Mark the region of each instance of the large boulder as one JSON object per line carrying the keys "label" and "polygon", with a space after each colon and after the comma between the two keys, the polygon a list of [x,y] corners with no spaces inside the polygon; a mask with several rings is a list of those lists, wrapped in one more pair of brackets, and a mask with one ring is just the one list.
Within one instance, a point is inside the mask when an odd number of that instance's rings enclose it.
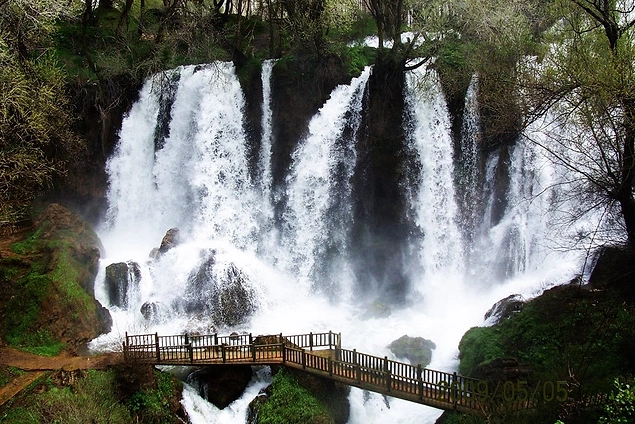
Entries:
{"label": "large boulder", "polygon": [[226,269],[219,282],[217,289],[213,292],[212,300],[214,321],[219,324],[223,324],[229,326],[234,326],[243,322],[256,310],[256,303],[255,295],[248,283],[246,275],[235,266],[232,262]]}
{"label": "large boulder", "polygon": [[162,313],[165,309],[163,305],[159,302],[147,301],[149,302],[144,302],[140,308],[140,312],[145,319],[151,322],[157,323],[161,320]]}
{"label": "large boulder", "polygon": [[248,277],[233,263],[217,262],[214,250],[204,253],[208,256],[203,260],[197,270],[191,274],[188,280],[188,289],[186,295],[179,301],[183,304],[179,308],[191,314],[204,314],[211,317],[215,325],[222,326],[234,326],[244,322],[257,308],[257,300],[253,288],[249,285]]}
{"label": "large boulder", "polygon": [[[264,389],[250,402],[247,417],[247,424],[256,424],[262,420],[263,407],[267,405],[267,419],[273,422],[295,422],[343,424],[348,422],[350,411],[348,397],[351,387],[323,377],[288,368],[272,367],[272,371],[275,375],[273,384]],[[308,404],[320,404],[320,407],[310,407],[311,413],[298,412],[299,408]]]}
{"label": "large boulder", "polygon": [[432,350],[436,348],[435,343],[422,337],[412,337],[405,335],[391,343],[388,347],[398,358],[405,358],[412,364],[419,364],[425,367],[431,362]]}
{"label": "large boulder", "polygon": [[177,246],[180,241],[180,232],[178,228],[170,228],[166,233],[162,240],[161,244],[158,251],[162,254],[166,252],[172,248]]}
{"label": "large boulder", "polygon": [[111,264],[105,268],[105,284],[111,305],[123,308],[127,307],[130,301],[129,296],[130,288],[137,286],[141,278],[141,271],[139,265],[135,262],[130,261]]}
{"label": "large boulder", "polygon": [[528,378],[530,370],[526,365],[521,365],[516,358],[498,358],[491,361],[478,365],[475,373],[475,377],[482,380],[494,382],[501,381],[505,382],[506,381],[526,381]]}
{"label": "large boulder", "polygon": [[188,377],[188,383],[197,389],[200,396],[206,399],[220,409],[224,408],[240,397],[248,385],[252,377],[252,370],[250,366],[240,365],[224,365],[226,366],[208,367],[196,371]]}

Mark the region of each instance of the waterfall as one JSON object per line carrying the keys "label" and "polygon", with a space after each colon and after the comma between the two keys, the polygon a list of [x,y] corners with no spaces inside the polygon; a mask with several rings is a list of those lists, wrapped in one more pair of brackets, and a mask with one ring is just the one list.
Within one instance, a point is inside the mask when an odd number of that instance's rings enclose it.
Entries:
{"label": "waterfall", "polygon": [[[288,197],[287,207],[283,214],[283,224],[281,246],[286,255],[278,260],[281,267],[294,275],[304,284],[316,283],[327,275],[320,271],[331,249],[334,255],[345,255],[347,229],[351,224],[350,183],[356,159],[354,145],[361,118],[362,99],[365,86],[370,74],[370,68],[366,68],[360,77],[354,78],[350,85],[341,85],[334,90],[329,99],[309,123],[308,134],[298,147],[293,156],[293,163],[286,181]],[[320,281],[320,285],[333,285],[326,281]]]}
{"label": "waterfall", "polygon": [[[353,173],[358,162],[357,141],[361,128],[371,69],[335,89],[310,121],[302,139],[297,141],[286,176],[280,187],[272,187],[271,155],[274,150],[272,72],[275,62],[267,61],[262,65],[262,122],[260,146],[254,144],[245,130],[245,96],[231,62],[181,67],[146,81],[135,104],[124,119],[115,151],[107,164],[109,209],[105,221],[98,231],[106,250],[96,282],[96,297],[110,309],[115,324],[112,332],[91,342],[93,349],[112,349],[126,332],[160,333],[249,331],[255,334],[296,334],[331,330],[342,333],[344,347],[397,360],[387,346],[402,335],[427,337],[436,343],[430,367],[449,371],[456,369],[458,340],[468,328],[483,323],[483,315],[496,301],[514,293],[530,298],[548,285],[565,282],[581,269],[578,252],[562,253],[552,227],[565,213],[556,201],[562,174],[531,140],[522,137],[516,144],[485,154],[479,146],[476,77],[468,93],[460,149],[452,138],[448,109],[435,72],[423,69],[407,73],[405,93],[404,148],[409,152],[406,183],[407,219],[413,228],[407,241],[413,262],[406,264],[412,288],[407,303],[375,317],[356,302],[351,261],[352,198],[357,189]],[[351,423],[432,423],[441,412],[424,406],[351,389]],[[194,422],[233,423],[243,417],[247,403],[269,379],[260,375],[243,397],[223,412],[203,401],[188,387],[183,401]],[[135,262],[140,276],[125,308],[113,305],[105,285],[105,268],[114,262]],[[170,228],[179,228],[179,241],[174,247],[149,255]],[[276,219],[271,205],[279,194],[284,201]],[[246,152],[256,145],[260,156],[251,165]],[[557,236],[566,238],[588,223],[583,222]],[[240,308],[230,307],[237,298]]]}
{"label": "waterfall", "polygon": [[[428,72],[424,69],[411,72],[407,75],[407,105],[413,121],[407,129],[409,147],[415,151],[420,170],[420,177],[418,183],[418,192],[410,199],[410,203],[415,210],[415,221],[423,236],[418,240],[421,265],[425,278],[440,272],[456,271],[461,272],[463,264],[463,243],[461,231],[458,226],[458,210],[456,199],[454,181],[454,165],[453,148],[450,133],[450,119],[435,72]],[[421,82],[428,79],[432,81],[425,85],[426,91],[420,90]]]}

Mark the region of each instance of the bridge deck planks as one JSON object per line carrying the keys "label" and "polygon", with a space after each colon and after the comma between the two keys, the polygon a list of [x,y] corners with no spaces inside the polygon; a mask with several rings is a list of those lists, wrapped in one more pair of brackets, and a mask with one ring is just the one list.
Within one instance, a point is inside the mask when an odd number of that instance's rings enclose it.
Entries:
{"label": "bridge deck planks", "polygon": [[[479,401],[474,391],[466,389],[468,379],[455,374],[425,369],[381,358],[341,349],[339,336],[329,332],[313,334],[297,336],[261,336],[270,343],[274,340],[280,342],[275,344],[256,344],[251,336],[240,340],[217,336],[163,336],[153,335],[127,336],[124,346],[124,358],[128,361],[135,361],[157,365],[211,366],[216,365],[283,365],[352,386],[389,396],[445,410],[453,410],[478,415],[487,415],[493,408],[492,404]],[[207,340],[222,340],[223,344],[207,345],[196,345],[197,337]],[[522,410],[531,409],[533,405],[525,404],[510,405],[512,410]],[[391,368],[401,370],[402,374],[392,373]],[[417,379],[412,379],[412,373],[416,370],[418,375]],[[422,375],[431,375],[427,381],[423,379]],[[355,358],[350,361],[342,357]]]}

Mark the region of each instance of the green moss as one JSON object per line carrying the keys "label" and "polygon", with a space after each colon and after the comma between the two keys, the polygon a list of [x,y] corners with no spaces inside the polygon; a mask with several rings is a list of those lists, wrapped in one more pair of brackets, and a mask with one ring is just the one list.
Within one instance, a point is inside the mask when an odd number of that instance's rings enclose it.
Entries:
{"label": "green moss", "polygon": [[351,77],[356,76],[360,74],[366,66],[370,65],[374,62],[376,54],[376,49],[366,46],[360,46],[347,47],[345,52],[340,53],[345,59],[348,64],[348,72]]}
{"label": "green moss", "polygon": [[241,66],[237,67],[237,75],[243,87],[249,86],[249,82],[254,78],[259,78],[261,74],[262,70],[262,63],[260,59],[252,58]]}
{"label": "green moss", "polygon": [[264,403],[259,412],[259,424],[277,424],[300,423],[310,424],[327,423],[331,423],[334,421],[329,416],[327,408],[320,402],[307,390],[301,386],[293,376],[283,369],[281,369],[274,378],[272,385],[272,396]]}
{"label": "green moss", "polygon": [[41,240],[44,229],[42,226],[33,233],[25,239],[21,241],[15,243],[11,246],[11,250],[15,253],[22,255],[30,254],[34,252],[40,248],[42,244],[42,240]]}
{"label": "green moss", "polygon": [[37,324],[37,320],[39,316],[41,303],[44,301],[53,282],[48,277],[32,272],[17,283],[18,287],[15,294],[9,301],[5,307],[5,317],[3,323],[3,328],[6,339],[13,346],[23,346],[27,339],[32,339],[38,331]]}
{"label": "green moss", "polygon": [[67,346],[42,324],[49,322],[52,317],[48,316],[61,308],[69,314],[71,328],[82,319],[96,314],[96,302],[82,287],[82,282],[90,276],[85,252],[99,240],[92,230],[85,228],[76,235],[64,228],[53,228],[51,221],[44,221],[34,232],[25,239],[12,245],[11,251],[25,257],[3,259],[1,264],[1,276],[8,282],[11,295],[3,306],[3,320],[0,327],[3,337],[11,346],[42,355],[56,355]]}
{"label": "green moss", "polygon": [[458,371],[465,375],[477,375],[478,366],[497,358],[513,357],[530,369],[529,381],[575,381],[574,387],[582,393],[609,393],[613,378],[630,372],[630,365],[633,361],[633,336],[635,325],[635,308],[622,298],[608,291],[591,291],[575,285],[554,288],[528,303],[521,312],[492,327],[471,329],[464,336],[459,345],[461,363]]}

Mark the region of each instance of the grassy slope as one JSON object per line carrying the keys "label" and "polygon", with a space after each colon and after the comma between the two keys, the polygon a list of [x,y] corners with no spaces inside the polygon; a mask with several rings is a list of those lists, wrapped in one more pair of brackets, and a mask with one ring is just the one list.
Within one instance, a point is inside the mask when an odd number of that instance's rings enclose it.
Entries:
{"label": "grassy slope", "polygon": [[127,424],[132,422],[165,424],[183,422],[176,418],[177,414],[181,415],[179,402],[181,398],[182,385],[170,375],[152,369],[142,377],[143,382],[136,378],[136,385],[132,382],[128,370],[117,368],[106,371],[95,370],[70,372],[59,371],[46,374],[0,409],[0,423],[16,424],[63,423]]}

